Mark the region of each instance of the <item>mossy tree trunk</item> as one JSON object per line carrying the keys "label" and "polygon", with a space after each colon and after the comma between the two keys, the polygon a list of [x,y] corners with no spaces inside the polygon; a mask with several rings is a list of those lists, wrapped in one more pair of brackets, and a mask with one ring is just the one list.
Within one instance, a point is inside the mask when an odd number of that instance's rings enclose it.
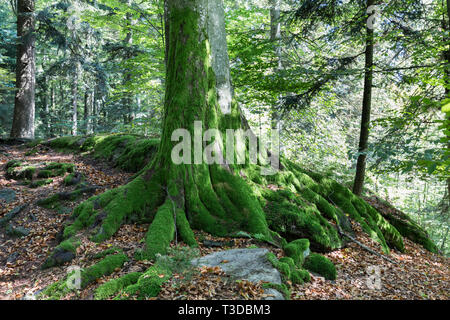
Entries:
{"label": "mossy tree trunk", "polygon": [[[271,175],[262,175],[261,158],[257,164],[249,163],[249,152],[245,153],[244,164],[235,164],[229,161],[229,153],[236,155],[237,151],[224,138],[228,129],[250,129],[234,100],[230,82],[229,63],[226,42],[223,5],[221,1],[209,0],[168,0],[166,4],[167,26],[167,47],[166,88],[163,130],[158,150],[149,164],[142,169],[130,183],[91,198],[79,205],[74,211],[74,222],[64,229],[63,239],[70,239],[83,229],[91,230],[92,240],[98,242],[108,239],[127,221],[137,221],[150,223],[145,242],[146,248],[142,257],[153,259],[159,253],[163,255],[174,239],[179,239],[192,246],[197,245],[192,229],[203,230],[217,236],[231,235],[239,231],[245,231],[260,239],[285,245],[285,241],[277,233],[289,240],[307,237],[311,242],[311,249],[319,251],[327,251],[342,247],[343,242],[338,231],[352,232],[349,217],[358,222],[367,233],[380,244],[385,252],[389,252],[388,245],[404,251],[401,234],[373,208],[346,188],[331,179],[304,170],[297,165],[285,159],[278,163],[280,169]],[[130,137],[111,136],[96,143],[96,137],[88,138],[83,144],[111,150],[127,141]],[[185,149],[181,157],[189,158],[193,162],[174,163],[172,157],[181,140],[189,142],[192,147],[188,153]],[[196,124],[201,123],[202,130],[219,129],[208,141]],[[188,135],[181,137],[172,135],[179,129],[185,129]],[[216,160],[212,165],[208,160],[212,158]],[[220,139],[227,142],[222,145]]]}
{"label": "mossy tree trunk", "polygon": [[[243,127],[243,119],[237,106],[232,100],[224,22],[224,11],[221,1],[193,0],[173,0],[167,2],[168,28],[168,40],[165,105],[162,136],[158,152],[152,162],[142,170],[140,175],[127,185],[90,199],[75,210],[76,220],[74,224],[66,228],[64,234],[66,238],[74,235],[76,231],[84,227],[95,225],[94,240],[101,241],[111,236],[120,226],[124,219],[134,214],[151,221],[147,237],[147,254],[151,259],[158,253],[163,253],[176,235],[190,245],[196,244],[191,227],[203,230],[216,235],[225,235],[235,231],[243,230],[270,238],[269,229],[261,206],[249,187],[239,175],[239,167],[224,162],[225,150],[216,150],[224,160],[222,164],[209,165],[203,161],[203,153],[195,153],[195,147],[198,142],[195,138],[198,134],[194,129],[194,122],[200,121],[204,131],[208,129],[217,129],[224,133],[226,129],[237,129]],[[186,129],[190,134],[192,149],[192,158],[199,164],[174,164],[171,157],[172,151],[178,142],[172,141],[172,135],[176,129]],[[200,134],[201,150],[207,143],[202,141],[203,133]]]}

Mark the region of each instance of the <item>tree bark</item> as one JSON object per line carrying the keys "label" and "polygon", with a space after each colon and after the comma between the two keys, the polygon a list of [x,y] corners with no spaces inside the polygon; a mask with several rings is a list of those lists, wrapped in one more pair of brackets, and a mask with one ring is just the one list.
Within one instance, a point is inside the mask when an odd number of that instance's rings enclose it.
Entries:
{"label": "tree bark", "polygon": [[78,124],[78,84],[79,78],[80,62],[76,59],[74,66],[74,74],[72,84],[72,128],[71,132],[72,136],[77,136]]}
{"label": "tree bark", "polygon": [[[123,106],[126,112],[123,116],[124,124],[131,124],[133,120],[133,96],[131,92],[125,87],[131,83],[131,77],[130,68],[125,67],[124,70],[124,75],[123,84],[125,92],[122,101]],[[128,12],[126,15],[126,25],[128,29],[127,34],[124,40],[124,45],[129,51],[133,43],[133,35],[131,27],[133,23],[131,15]],[[127,63],[131,56],[130,52],[126,51],[124,62]],[[131,7],[131,0],[127,0],[127,5]]]}
{"label": "tree bark", "polygon": [[[364,87],[360,135],[359,146],[359,154],[357,162],[356,173],[354,182],[353,191],[357,195],[361,195],[363,190],[365,176],[367,155],[368,147],[369,131],[371,111],[373,80],[374,40],[374,34],[373,27],[369,25],[369,16],[367,20],[366,33],[365,67],[365,72]],[[374,0],[367,0],[367,9],[374,5]]]}
{"label": "tree bark", "polygon": [[18,0],[17,5],[17,34],[19,41],[17,48],[16,85],[17,93],[16,91],[13,122],[11,132],[11,138],[20,138],[33,139],[35,134],[35,128],[34,124],[35,114],[35,24],[34,12],[35,8],[35,4],[34,0]]}

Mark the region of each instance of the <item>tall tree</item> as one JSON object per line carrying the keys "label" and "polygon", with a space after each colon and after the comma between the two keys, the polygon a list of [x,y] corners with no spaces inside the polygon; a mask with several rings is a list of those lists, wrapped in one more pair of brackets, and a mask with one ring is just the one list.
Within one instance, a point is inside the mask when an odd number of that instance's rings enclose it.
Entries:
{"label": "tall tree", "polygon": [[22,138],[33,139],[35,134],[35,128],[34,124],[35,116],[35,19],[34,15],[35,7],[35,0],[18,0],[17,5],[17,35],[19,39],[17,46],[16,85],[17,93],[16,91],[13,123],[11,133],[11,138]]}
{"label": "tall tree", "polygon": [[357,162],[356,173],[353,188],[353,192],[358,195],[362,194],[365,176],[369,136],[369,131],[371,111],[373,82],[374,52],[374,42],[373,15],[375,8],[375,0],[367,0],[367,8],[366,13],[368,14],[366,28],[366,39],[365,62],[365,70],[363,98],[361,121],[361,125],[359,147],[359,153]]}

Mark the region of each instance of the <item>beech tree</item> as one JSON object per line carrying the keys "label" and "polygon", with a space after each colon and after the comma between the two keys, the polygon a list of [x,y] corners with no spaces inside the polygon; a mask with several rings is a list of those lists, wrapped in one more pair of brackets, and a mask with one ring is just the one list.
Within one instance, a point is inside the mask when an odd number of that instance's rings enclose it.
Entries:
{"label": "beech tree", "polygon": [[17,0],[17,35],[19,39],[17,46],[16,79],[16,90],[13,122],[11,132],[11,138],[19,138],[34,139],[35,102],[35,29],[34,31],[35,20],[34,16],[35,4],[35,0]]}
{"label": "beech tree", "polygon": [[[244,144],[248,147],[251,143],[259,140],[250,130],[246,120],[233,98],[230,77],[224,18],[224,9],[221,1],[211,0],[170,0],[166,2],[167,30],[167,50],[166,87],[162,135],[157,152],[150,163],[140,171],[130,183],[89,199],[76,208],[73,215],[75,221],[64,229],[62,238],[75,244],[72,240],[81,229],[90,228],[93,241],[100,242],[109,238],[129,219],[151,223],[147,233],[142,258],[153,259],[159,254],[164,254],[172,240],[180,239],[192,246],[197,245],[192,229],[201,230],[218,236],[232,235],[242,231],[260,239],[281,246],[287,245],[287,241],[307,237],[313,250],[327,251],[342,247],[344,243],[341,232],[353,232],[347,215],[361,223],[363,229],[379,242],[385,252],[389,252],[389,245],[403,252],[404,248],[400,233],[373,208],[346,188],[328,178],[308,172],[288,160],[277,161],[277,149],[272,146],[271,152],[261,151],[262,156],[256,161],[251,161],[252,153],[247,150],[244,157],[246,161],[236,164],[228,159],[240,156],[234,148],[234,139],[224,144],[218,143],[228,130],[245,130],[249,142]],[[194,159],[193,163],[189,162],[175,163],[173,155],[182,137],[193,149],[183,149],[182,158]],[[208,136],[197,132],[199,122],[204,130],[217,129],[218,133]],[[180,129],[186,130],[187,136],[173,135]],[[270,170],[272,174],[262,175],[263,169]],[[50,255],[47,266],[55,265]],[[279,185],[280,189],[273,190],[273,185]],[[95,137],[88,141],[95,145]],[[65,250],[62,245],[56,250]],[[215,159],[211,165],[208,159]]]}

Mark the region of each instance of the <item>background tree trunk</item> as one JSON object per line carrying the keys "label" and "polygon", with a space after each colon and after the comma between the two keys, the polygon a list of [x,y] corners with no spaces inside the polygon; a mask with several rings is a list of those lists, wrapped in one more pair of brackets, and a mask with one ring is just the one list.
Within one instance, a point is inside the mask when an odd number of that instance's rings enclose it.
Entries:
{"label": "background tree trunk", "polygon": [[11,138],[22,138],[33,139],[35,134],[34,120],[35,118],[35,32],[34,34],[35,20],[34,15],[35,5],[34,0],[18,0],[17,5],[17,34],[19,41],[17,48],[16,85],[17,90],[15,98],[15,102],[13,122],[11,132]]}
{"label": "background tree trunk", "polygon": [[[373,69],[374,47],[374,35],[373,26],[369,26],[369,16],[367,20],[366,33],[365,70],[363,101],[361,122],[361,126],[359,146],[359,154],[357,162],[356,172],[353,191],[357,196],[362,194],[365,176],[369,134],[370,119],[371,113],[373,78]],[[374,0],[367,0],[367,9],[374,5]]]}
{"label": "background tree trunk", "polygon": [[74,75],[72,85],[72,129],[71,133],[73,137],[77,135],[78,126],[77,121],[78,123],[78,83],[79,77],[80,63],[77,59],[75,62],[74,69]]}

